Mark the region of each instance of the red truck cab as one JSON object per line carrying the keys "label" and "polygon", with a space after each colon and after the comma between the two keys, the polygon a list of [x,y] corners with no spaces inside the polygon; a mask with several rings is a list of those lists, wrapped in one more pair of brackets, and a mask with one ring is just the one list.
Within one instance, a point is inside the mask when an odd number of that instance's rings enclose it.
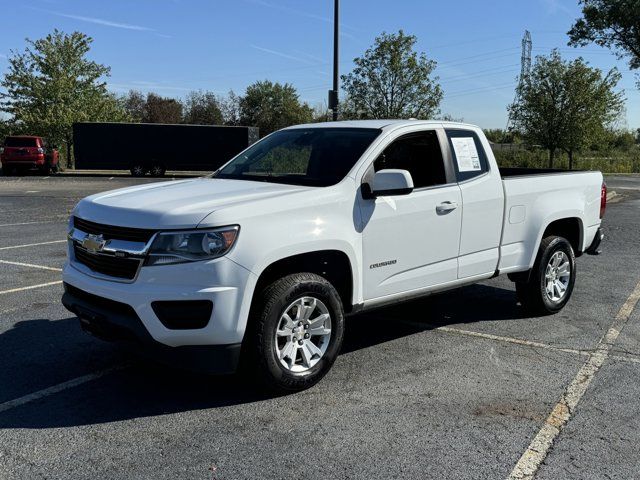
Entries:
{"label": "red truck cab", "polygon": [[59,155],[57,149],[48,147],[44,139],[38,136],[10,136],[6,137],[2,148],[0,148],[0,161],[2,165],[3,176],[11,175],[15,172],[22,172],[27,170],[36,169],[45,174],[58,170]]}

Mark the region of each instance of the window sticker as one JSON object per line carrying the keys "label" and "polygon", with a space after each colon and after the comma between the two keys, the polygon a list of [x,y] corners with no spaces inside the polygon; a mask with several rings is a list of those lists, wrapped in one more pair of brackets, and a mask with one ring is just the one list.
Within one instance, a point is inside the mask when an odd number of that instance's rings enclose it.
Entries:
{"label": "window sticker", "polygon": [[480,160],[473,137],[455,137],[451,139],[455,154],[459,172],[477,171],[481,170]]}

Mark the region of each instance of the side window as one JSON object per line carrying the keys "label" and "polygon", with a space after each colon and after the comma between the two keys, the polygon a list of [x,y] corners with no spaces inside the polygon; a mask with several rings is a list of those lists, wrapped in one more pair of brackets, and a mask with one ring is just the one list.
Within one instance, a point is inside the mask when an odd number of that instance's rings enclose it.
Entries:
{"label": "side window", "polygon": [[376,172],[383,169],[401,169],[409,171],[412,177],[415,188],[427,187],[447,183],[442,153],[436,131],[432,130],[407,134],[397,139],[387,146],[374,163],[374,168]]}
{"label": "side window", "polygon": [[489,169],[488,162],[485,151],[476,133],[468,130],[451,129],[446,131],[452,153],[454,166],[458,182],[468,180],[486,173]]}

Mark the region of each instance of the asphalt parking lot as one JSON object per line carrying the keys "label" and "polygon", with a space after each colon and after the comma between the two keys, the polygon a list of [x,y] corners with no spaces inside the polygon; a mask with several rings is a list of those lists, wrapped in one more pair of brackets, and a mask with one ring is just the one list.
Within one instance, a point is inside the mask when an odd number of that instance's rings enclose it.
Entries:
{"label": "asphalt parking lot", "polygon": [[640,306],[634,308],[640,296],[640,176],[608,177],[609,188],[617,193],[606,210],[603,254],[578,258],[578,277],[572,301],[558,315],[540,318],[528,318],[516,303],[514,289],[506,277],[348,319],[344,350],[329,375],[316,387],[298,394],[272,398],[259,395],[235,377],[205,377],[172,370],[139,360],[80,331],[77,319],[61,306],[60,269],[65,259],[67,214],[80,198],[99,191],[158,180],[106,177],[0,177],[0,478],[178,478],[201,479],[270,478],[507,478],[535,474],[539,479],[640,478]]}

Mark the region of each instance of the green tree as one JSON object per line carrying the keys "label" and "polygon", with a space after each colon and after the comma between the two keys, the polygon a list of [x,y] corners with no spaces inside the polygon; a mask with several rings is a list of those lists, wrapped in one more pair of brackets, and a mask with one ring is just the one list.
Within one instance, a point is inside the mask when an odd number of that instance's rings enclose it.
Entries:
{"label": "green tree", "polygon": [[328,108],[326,103],[319,103],[313,108],[313,112],[312,123],[319,123],[326,122],[330,121],[330,111]]}
{"label": "green tree", "polygon": [[495,129],[485,129],[484,132],[489,141],[496,143],[516,143],[518,139],[513,131],[509,131],[504,129],[497,128]]}
{"label": "green tree", "polygon": [[134,122],[141,122],[145,119],[146,111],[146,97],[142,92],[135,90],[130,90],[127,94],[122,97],[121,101],[125,110]]}
{"label": "green tree", "polygon": [[6,92],[0,94],[0,107],[10,115],[13,123],[20,126],[21,131],[46,137],[51,145],[63,145],[68,167],[71,166],[72,150],[72,126],[74,122],[89,121],[122,121],[128,117],[115,96],[108,92],[104,78],[109,76],[110,68],[86,58],[93,39],[78,31],[68,35],[55,29],[52,34],[35,41],[27,39],[28,47],[22,52],[10,52],[8,70],[0,84]]}
{"label": "green tree", "polygon": [[236,94],[231,89],[226,97],[220,97],[218,100],[220,109],[222,113],[223,123],[230,126],[237,126],[241,125],[241,97]]}
{"label": "green tree", "polygon": [[294,87],[288,83],[282,84],[266,80],[256,82],[248,87],[245,94],[240,100],[241,123],[245,125],[258,127],[261,137],[274,131],[291,125],[311,122],[313,114],[313,109],[305,103],[301,103]]}
{"label": "green tree", "polygon": [[396,34],[383,33],[375,39],[374,45],[365,51],[363,56],[354,59],[355,66],[351,73],[341,76],[346,97],[342,111],[344,118],[431,118],[439,113],[439,107],[443,94],[437,78],[432,76],[437,62],[428,59],[424,53],[419,53],[414,50],[417,39],[415,35],[407,35],[401,30]]}
{"label": "green tree", "polygon": [[582,17],[575,22],[568,34],[570,38],[569,44],[573,46],[584,46],[592,42],[615,51],[619,58],[630,56],[629,65],[631,69],[640,69],[640,1],[636,0],[579,0],[582,7]]}
{"label": "green tree", "polygon": [[148,93],[146,99],[143,122],[148,123],[177,124],[182,122],[183,105],[179,100],[168,97],[163,97],[155,93]]}
{"label": "green tree", "polygon": [[187,124],[215,125],[219,125],[223,123],[223,116],[218,98],[212,92],[192,91],[187,96],[184,102],[184,116],[183,121]]}
{"label": "green tree", "polygon": [[555,49],[550,55],[538,57],[529,77],[525,81],[519,93],[519,101],[509,106],[514,122],[514,128],[528,143],[540,145],[549,151],[549,167],[553,168],[554,157],[557,150],[562,149],[569,154],[569,167],[573,168],[573,154],[606,134],[606,130],[623,111],[624,101],[622,94],[614,91],[621,75],[614,69],[605,75],[598,69],[591,68],[580,58],[570,62],[563,60]]}
{"label": "green tree", "polygon": [[627,152],[635,148],[636,144],[636,136],[633,131],[621,129],[622,130],[611,130],[607,132],[608,140],[608,145],[614,149]]}

